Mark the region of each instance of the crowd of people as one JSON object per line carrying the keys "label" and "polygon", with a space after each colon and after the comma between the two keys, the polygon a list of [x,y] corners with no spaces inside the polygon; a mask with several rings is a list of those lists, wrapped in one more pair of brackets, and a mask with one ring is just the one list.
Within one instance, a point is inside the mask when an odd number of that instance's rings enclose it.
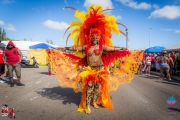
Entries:
{"label": "crowd of people", "polygon": [[162,77],[169,79],[167,80],[171,81],[171,76],[175,75],[177,74],[180,67],[180,63],[178,62],[180,62],[178,58],[179,57],[178,54],[177,55],[175,51],[166,52],[168,51],[164,51],[160,53],[144,53],[144,56],[141,62],[140,63],[139,67],[138,74],[146,75],[150,76],[150,71],[155,71],[160,72],[160,79],[164,78]]}

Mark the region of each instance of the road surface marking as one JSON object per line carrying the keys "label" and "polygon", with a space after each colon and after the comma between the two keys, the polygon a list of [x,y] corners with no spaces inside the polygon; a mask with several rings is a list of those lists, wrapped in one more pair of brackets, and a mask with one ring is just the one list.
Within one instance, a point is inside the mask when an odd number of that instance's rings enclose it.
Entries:
{"label": "road surface marking", "polygon": [[31,87],[33,85],[28,85],[30,86],[25,87],[25,89]]}
{"label": "road surface marking", "polygon": [[37,96],[32,98],[29,100],[33,100],[39,97],[40,96]]}
{"label": "road surface marking", "polygon": [[38,82],[35,83],[37,84],[41,82],[42,81],[38,81]]}

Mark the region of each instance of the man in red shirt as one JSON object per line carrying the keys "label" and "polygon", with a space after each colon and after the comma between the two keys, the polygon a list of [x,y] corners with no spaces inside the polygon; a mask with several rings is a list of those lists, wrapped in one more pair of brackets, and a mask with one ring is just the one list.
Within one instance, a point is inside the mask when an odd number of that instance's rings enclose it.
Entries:
{"label": "man in red shirt", "polygon": [[20,50],[16,47],[15,46],[13,42],[11,41],[9,41],[7,45],[7,47],[4,52],[3,55],[3,60],[4,62],[7,66],[10,79],[11,83],[10,87],[11,86],[12,87],[14,86],[13,75],[13,71],[14,69],[17,77],[18,82],[17,83],[18,86],[23,86],[25,85],[20,82],[21,78],[21,67],[20,63],[22,59],[22,54]]}

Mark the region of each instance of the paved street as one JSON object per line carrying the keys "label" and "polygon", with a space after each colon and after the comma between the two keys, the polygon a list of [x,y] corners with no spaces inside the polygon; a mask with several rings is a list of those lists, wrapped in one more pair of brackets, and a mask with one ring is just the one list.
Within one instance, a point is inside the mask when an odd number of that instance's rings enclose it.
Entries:
{"label": "paved street", "polygon": [[[41,68],[22,68],[22,83],[26,84],[23,87],[19,86],[10,87],[10,85],[6,83],[0,83],[0,104],[8,104],[9,107],[14,107],[16,111],[16,119],[19,120],[159,120],[180,119],[180,83],[176,82],[169,82],[165,80],[159,80],[157,76],[144,76],[136,75],[133,81],[129,84],[125,84],[120,86],[117,91],[113,91],[110,93],[114,109],[111,111],[101,107],[97,109],[92,108],[92,114],[78,113],[77,110],[81,97],[81,93],[75,93],[72,89],[60,86],[55,76],[47,76],[47,70],[46,66]],[[174,95],[177,102],[172,110],[168,109],[168,105],[166,101],[172,95]],[[9,118],[0,116],[0,120],[8,120]],[[171,112],[174,116],[169,116]]]}

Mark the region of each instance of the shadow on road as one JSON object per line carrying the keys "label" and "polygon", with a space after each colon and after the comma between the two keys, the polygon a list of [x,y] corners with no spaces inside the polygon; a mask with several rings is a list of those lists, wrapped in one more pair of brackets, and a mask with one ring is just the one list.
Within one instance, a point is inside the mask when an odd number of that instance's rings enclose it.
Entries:
{"label": "shadow on road", "polygon": [[48,88],[46,88],[41,91],[36,91],[37,93],[38,94],[42,96],[43,97],[45,97],[49,99],[56,100],[63,100],[63,102],[61,103],[65,104],[69,104],[73,103],[77,105],[78,106],[80,102],[81,96],[83,94],[79,93],[75,93],[72,88],[63,88],[59,86],[58,87]]}
{"label": "shadow on road", "polygon": [[151,79],[156,79],[156,80],[160,77],[154,76],[150,75],[152,76],[147,76],[143,75],[145,76],[137,76],[139,77]]}
{"label": "shadow on road", "polygon": [[175,111],[180,112],[180,109],[176,108],[169,108],[167,109]]}
{"label": "shadow on road", "polygon": [[48,72],[38,72],[41,74],[48,75]]}
{"label": "shadow on road", "polygon": [[155,81],[157,82],[167,84],[173,85],[180,86],[180,84],[172,82],[167,82],[159,81]]}

